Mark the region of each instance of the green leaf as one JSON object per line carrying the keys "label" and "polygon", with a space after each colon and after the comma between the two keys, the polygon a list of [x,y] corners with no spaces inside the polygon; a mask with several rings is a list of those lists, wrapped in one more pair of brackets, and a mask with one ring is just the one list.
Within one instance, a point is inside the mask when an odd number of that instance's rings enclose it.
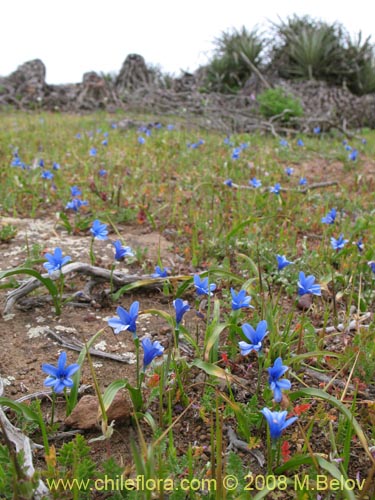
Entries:
{"label": "green leaf", "polygon": [[38,413],[33,410],[27,405],[13,401],[12,399],[5,397],[0,397],[0,406],[7,406],[18,413],[21,413],[26,420],[33,422],[39,423],[40,419]]}
{"label": "green leaf", "polygon": [[211,376],[219,378],[226,381],[236,382],[241,383],[240,379],[234,375],[230,374],[220,367],[208,362],[199,359],[195,359],[191,364],[191,366],[195,366],[201,369],[206,373]]}
{"label": "green leaf", "polygon": [[[296,468],[302,465],[311,465],[313,466],[317,463],[319,467],[329,473],[334,479],[341,480],[342,478],[342,472],[337,468],[335,464],[329,462],[322,457],[316,454],[312,455],[295,456],[287,462],[281,466],[275,469],[275,474],[279,475]],[[342,492],[344,496],[347,500],[355,500],[356,498],[353,491],[343,488]]]}
{"label": "green leaf", "polygon": [[78,358],[77,363],[80,367],[71,377],[73,381],[73,386],[70,391],[67,400],[67,407],[66,411],[68,417],[76,405],[78,400],[78,391],[81,374],[82,365],[87,354],[87,351],[91,348],[93,344],[98,338],[105,329],[101,329],[88,341],[81,351]]}
{"label": "green leaf", "polygon": [[102,397],[105,410],[106,412],[112,403],[116,395],[119,391],[120,390],[127,387],[128,383],[127,379],[118,379],[120,380],[113,381],[106,389]]}
{"label": "green leaf", "polygon": [[39,280],[48,290],[53,300],[54,305],[55,309],[56,315],[60,315],[61,309],[58,290],[53,281],[49,277],[45,278],[38,272],[33,269],[27,268],[17,268],[12,270],[0,272],[0,280],[7,277],[12,276],[19,274],[24,274],[29,275]]}
{"label": "green leaf", "polygon": [[369,458],[370,458],[371,462],[375,464],[375,460],[370,451],[369,448],[367,439],[360,425],[350,410],[346,407],[344,403],[334,397],[319,389],[313,388],[304,388],[300,390],[291,394],[290,395],[290,399],[293,401],[300,397],[310,397],[315,398],[322,399],[326,401],[337,408],[342,414],[346,416],[363,447]]}
{"label": "green leaf", "polygon": [[206,339],[204,351],[204,356],[205,361],[209,360],[211,349],[213,348],[215,344],[218,340],[220,335],[226,328],[230,326],[229,323],[225,323],[221,324],[215,325],[210,325],[207,327],[206,334]]}

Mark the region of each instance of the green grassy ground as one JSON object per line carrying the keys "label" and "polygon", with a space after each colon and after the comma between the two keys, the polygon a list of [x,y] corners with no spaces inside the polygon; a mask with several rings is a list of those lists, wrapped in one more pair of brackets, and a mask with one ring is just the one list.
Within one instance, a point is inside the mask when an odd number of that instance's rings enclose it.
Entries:
{"label": "green grassy ground", "polygon": [[[207,323],[202,346],[194,346],[195,357],[189,366],[174,353],[168,365],[178,375],[180,400],[185,408],[189,403],[189,368],[196,366],[209,376],[199,410],[216,438],[211,447],[211,467],[203,469],[197,452],[190,446],[184,459],[176,457],[172,429],[174,400],[156,391],[154,400],[166,405],[166,418],[153,421],[154,439],[140,452],[133,451],[137,472],[151,478],[178,477],[179,470],[188,470],[190,477],[212,477],[222,485],[222,475],[231,473],[244,478],[250,471],[242,454],[223,454],[222,429],[229,421],[239,435],[253,450],[260,446],[267,462],[259,471],[274,478],[277,486],[265,485],[282,496],[252,491],[253,498],[287,498],[316,498],[316,492],[329,499],[328,487],[320,491],[316,484],[318,473],[341,480],[355,479],[360,466],[364,488],[370,495],[374,461],[369,450],[375,443],[372,395],[375,366],[374,326],[372,316],[361,323],[364,314],[374,311],[374,273],[368,263],[375,259],[374,185],[375,167],[375,133],[362,130],[358,138],[349,140],[337,132],[279,138],[257,134],[225,135],[184,126],[172,118],[161,119],[162,127],[123,129],[117,125],[123,116],[98,114],[83,116],[14,113],[0,115],[1,216],[55,218],[59,226],[77,234],[86,234],[95,218],[115,228],[141,224],[167,236],[186,274],[208,272],[210,282],[218,284],[214,295],[208,302]],[[249,362],[261,379],[251,399],[238,401],[232,389],[220,390],[216,382],[226,373],[245,377]],[[285,410],[300,418],[274,443],[268,442],[261,410],[264,406],[276,411]],[[269,331],[262,351],[241,357],[237,341],[246,341],[241,326],[246,322],[254,326],[266,319]],[[285,376],[293,382],[280,404],[272,400],[272,391],[267,385],[267,371],[279,355],[289,369]],[[296,289],[300,272],[314,276],[322,291],[303,309]],[[231,491],[189,491],[188,498],[245,498],[250,475]],[[246,290],[255,309],[232,311],[230,288]],[[76,212],[67,209],[73,185],[81,189],[79,199],[88,202]],[[312,482],[295,489],[295,474],[309,474]],[[324,377],[310,384],[303,379],[307,368]],[[331,239],[341,236],[347,241],[341,250],[333,249]],[[334,498],[354,498],[347,483]],[[284,256],[293,263],[279,271],[276,256]],[[321,221],[334,208],[337,216],[331,225]],[[0,237],[6,241],[12,228],[3,222]],[[320,448],[315,429],[327,429]],[[347,327],[352,320],[356,324],[349,333],[336,328],[340,323]],[[248,184],[254,177],[262,182],[257,189]],[[186,290],[194,291],[193,285],[177,290],[183,299]],[[184,491],[165,498],[185,498]],[[342,382],[333,392],[332,378]],[[287,444],[294,448],[288,463]],[[271,191],[279,182],[281,189],[278,194]],[[156,118],[143,117],[145,126]],[[155,369],[162,378],[162,368]]]}

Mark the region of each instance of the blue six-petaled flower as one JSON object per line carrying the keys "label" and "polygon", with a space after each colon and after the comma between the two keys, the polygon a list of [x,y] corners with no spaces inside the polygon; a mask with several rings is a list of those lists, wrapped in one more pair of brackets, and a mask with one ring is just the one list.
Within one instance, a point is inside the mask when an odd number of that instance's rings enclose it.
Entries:
{"label": "blue six-petaled flower", "polygon": [[337,238],[331,237],[331,245],[334,250],[338,251],[342,249],[348,241],[349,240],[344,239],[343,234],[340,234],[339,238]]}
{"label": "blue six-petaled flower", "polygon": [[316,279],[313,275],[305,276],[304,272],[301,271],[299,274],[298,289],[298,294],[300,295],[311,294],[319,296],[321,295],[321,288],[319,284],[315,284],[315,279]]}
{"label": "blue six-petaled flower", "polygon": [[183,301],[182,299],[178,298],[173,301],[173,303],[176,314],[176,324],[178,325],[181,323],[183,316],[186,312],[190,310],[190,307],[187,301]]}
{"label": "blue six-petaled flower", "polygon": [[348,159],[352,161],[356,161],[358,157],[358,151],[355,149],[353,149],[348,156]]}
{"label": "blue six-petaled flower", "polygon": [[332,208],[328,213],[326,216],[321,219],[321,222],[325,224],[332,224],[334,223],[336,218],[337,212],[335,208]]}
{"label": "blue six-petaled flower", "polygon": [[262,183],[262,182],[254,177],[251,180],[250,178],[249,185],[252,186],[254,188],[256,188],[261,187]]}
{"label": "blue six-petaled flower", "polygon": [[208,277],[201,279],[199,275],[195,273],[194,278],[194,287],[195,285],[197,295],[209,295],[211,296],[213,291],[216,289],[216,284],[208,284]]}
{"label": "blue six-petaled flower", "polygon": [[270,435],[273,440],[280,438],[282,431],[297,420],[297,417],[292,417],[286,420],[287,411],[280,411],[282,412],[275,411],[271,412],[268,408],[264,408],[260,411],[266,419],[269,426]]}
{"label": "blue six-petaled flower", "polygon": [[121,242],[120,240],[116,240],[113,244],[115,248],[115,260],[122,261],[125,257],[130,256],[134,256],[134,254],[129,246],[123,247]]}
{"label": "blue six-petaled flower", "polygon": [[65,388],[71,388],[73,385],[73,381],[70,377],[79,369],[79,364],[74,364],[66,366],[66,362],[67,356],[65,352],[62,352],[59,357],[56,367],[52,365],[48,364],[42,364],[42,370],[49,375],[44,381],[44,385],[48,387],[52,387],[54,392],[57,393],[63,392]]}
{"label": "blue six-petaled flower", "polygon": [[101,240],[106,240],[108,235],[107,225],[105,224],[101,224],[99,220],[95,220],[90,230],[94,238]]}
{"label": "blue six-petaled flower", "polygon": [[122,331],[129,331],[133,334],[133,338],[137,338],[136,331],[136,321],[138,317],[139,306],[139,302],[135,301],[130,307],[129,312],[120,306],[116,310],[118,317],[111,318],[107,321],[109,326],[113,329],[115,334],[118,334]]}
{"label": "blue six-petaled flower", "polygon": [[251,296],[247,296],[246,294],[246,290],[240,290],[237,294],[233,288],[231,288],[232,302],[232,310],[238,310],[242,308],[248,308],[248,307],[252,308],[254,307],[250,305],[251,300]]}
{"label": "blue six-petaled flower", "polygon": [[246,323],[241,327],[244,334],[250,342],[240,341],[239,346],[241,350],[241,354],[245,356],[246,355],[253,351],[259,352],[262,348],[262,342],[264,338],[267,334],[267,323],[264,319],[257,324],[256,330],[250,324]]}
{"label": "blue six-petaled flower", "polygon": [[52,274],[54,271],[61,270],[62,266],[63,266],[70,261],[71,261],[71,257],[67,256],[63,257],[61,248],[57,247],[54,252],[54,254],[47,253],[46,252],[45,257],[48,261],[43,264],[43,267],[47,270],[49,274]]}
{"label": "blue six-petaled flower", "polygon": [[280,194],[281,188],[280,183],[276,183],[275,186],[270,187],[270,192],[275,194],[278,195]]}
{"label": "blue six-petaled flower", "polygon": [[77,186],[72,186],[71,189],[71,195],[72,197],[76,197],[82,195],[82,193],[79,187]]}
{"label": "blue six-petaled flower", "polygon": [[161,345],[159,341],[156,341],[152,342],[149,337],[144,337],[141,342],[144,351],[143,366],[144,371],[148,365],[154,360],[154,358],[162,355],[164,351],[164,347]]}
{"label": "blue six-petaled flower", "polygon": [[291,387],[291,383],[288,379],[284,379],[280,380],[280,379],[285,373],[288,369],[288,367],[282,364],[282,358],[278,357],[275,361],[272,367],[268,368],[269,378],[269,383],[270,387],[273,392],[274,396],[274,400],[279,403],[281,402],[282,398],[282,390],[289,390]]}
{"label": "blue six-petaled flower", "polygon": [[292,167],[286,167],[285,169],[285,173],[289,176],[291,176],[293,174],[294,170]]}
{"label": "blue six-petaled flower", "polygon": [[278,265],[278,270],[281,270],[291,264],[293,264],[293,262],[292,261],[288,261],[285,256],[277,255],[276,257]]}
{"label": "blue six-petaled flower", "polygon": [[169,268],[161,268],[160,266],[156,266],[155,268],[155,272],[151,275],[153,278],[164,278],[168,276],[168,272]]}
{"label": "blue six-petaled flower", "polygon": [[54,178],[54,174],[49,171],[50,170],[46,170],[42,172],[41,177],[44,179],[48,180],[52,180]]}
{"label": "blue six-petaled flower", "polygon": [[86,206],[88,205],[88,201],[84,201],[79,199],[80,198],[74,198],[74,199],[67,203],[66,207],[64,208],[73,210],[74,212],[78,212],[79,210],[82,206]]}

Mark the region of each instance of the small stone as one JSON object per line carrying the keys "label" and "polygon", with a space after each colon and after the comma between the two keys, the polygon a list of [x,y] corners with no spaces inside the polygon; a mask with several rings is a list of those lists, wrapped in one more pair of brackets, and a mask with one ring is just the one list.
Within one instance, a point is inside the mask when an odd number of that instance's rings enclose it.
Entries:
{"label": "small stone", "polygon": [[298,309],[304,310],[308,310],[311,306],[313,302],[313,298],[311,294],[303,294],[298,301],[297,305]]}
{"label": "small stone", "polygon": [[[65,424],[70,427],[83,430],[98,428],[99,427],[100,415],[99,403],[96,396],[86,395],[81,398],[72,412],[65,420]],[[109,423],[112,421],[122,421],[128,419],[132,413],[132,406],[128,396],[125,392],[118,392],[115,397],[111,405],[107,411],[107,415]]]}

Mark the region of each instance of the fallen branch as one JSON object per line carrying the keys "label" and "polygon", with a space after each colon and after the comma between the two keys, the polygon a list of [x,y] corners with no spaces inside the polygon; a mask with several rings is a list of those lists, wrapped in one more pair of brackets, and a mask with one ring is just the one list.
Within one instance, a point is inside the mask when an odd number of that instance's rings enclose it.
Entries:
{"label": "fallen branch", "polygon": [[259,466],[263,468],[265,461],[264,455],[258,450],[254,450],[249,447],[248,443],[244,441],[239,439],[236,434],[232,427],[228,426],[227,428],[227,432],[229,443],[227,450],[240,451],[251,454],[258,462]]}
{"label": "fallen branch", "polygon": [[[295,192],[301,194],[307,194],[309,191],[322,188],[329,187],[334,185],[338,185],[338,181],[327,181],[325,182],[315,183],[301,189],[295,188],[286,188],[280,187],[280,191],[287,192]],[[245,189],[254,190],[255,188],[249,185],[240,185],[235,183],[231,183],[230,187],[236,189]],[[269,188],[265,188],[261,191],[264,193],[269,192]]]}
{"label": "fallen branch", "polygon": [[[0,419],[1,427],[3,431],[5,440],[11,445],[14,445],[17,453],[23,451],[23,470],[31,481],[35,473],[32,457],[32,447],[30,439],[9,421],[0,404]],[[48,487],[40,479],[32,497],[38,499],[46,499],[50,498]],[[3,384],[1,376],[0,379],[0,396],[3,396]]]}
{"label": "fallen branch", "polygon": [[[164,278],[153,278],[148,275],[141,276],[125,274],[119,271],[113,271],[81,262],[76,262],[67,265],[62,268],[61,272],[65,276],[75,273],[78,273],[94,277],[96,280],[104,282],[111,282],[114,287],[118,288],[138,282],[140,287],[149,288],[156,288],[161,285],[166,281],[183,281],[188,278],[185,276],[176,276]],[[21,284],[17,289],[10,292],[6,298],[6,302],[3,315],[8,314],[18,301],[43,284],[36,278],[31,278]],[[56,281],[60,276],[60,272],[56,272],[51,275],[43,274],[43,278],[50,278]],[[82,292],[74,293],[74,298],[78,298]]]}
{"label": "fallen branch", "polygon": [[[124,363],[131,364],[135,361],[135,356],[131,353],[127,353],[123,355],[120,355],[104,352],[90,347],[89,351],[90,355],[103,358],[110,359],[115,361]],[[46,331],[47,335],[51,337],[58,342],[65,348],[76,351],[81,352],[85,345],[79,341],[75,341],[75,343],[69,342],[64,339],[51,329],[49,327]]]}

